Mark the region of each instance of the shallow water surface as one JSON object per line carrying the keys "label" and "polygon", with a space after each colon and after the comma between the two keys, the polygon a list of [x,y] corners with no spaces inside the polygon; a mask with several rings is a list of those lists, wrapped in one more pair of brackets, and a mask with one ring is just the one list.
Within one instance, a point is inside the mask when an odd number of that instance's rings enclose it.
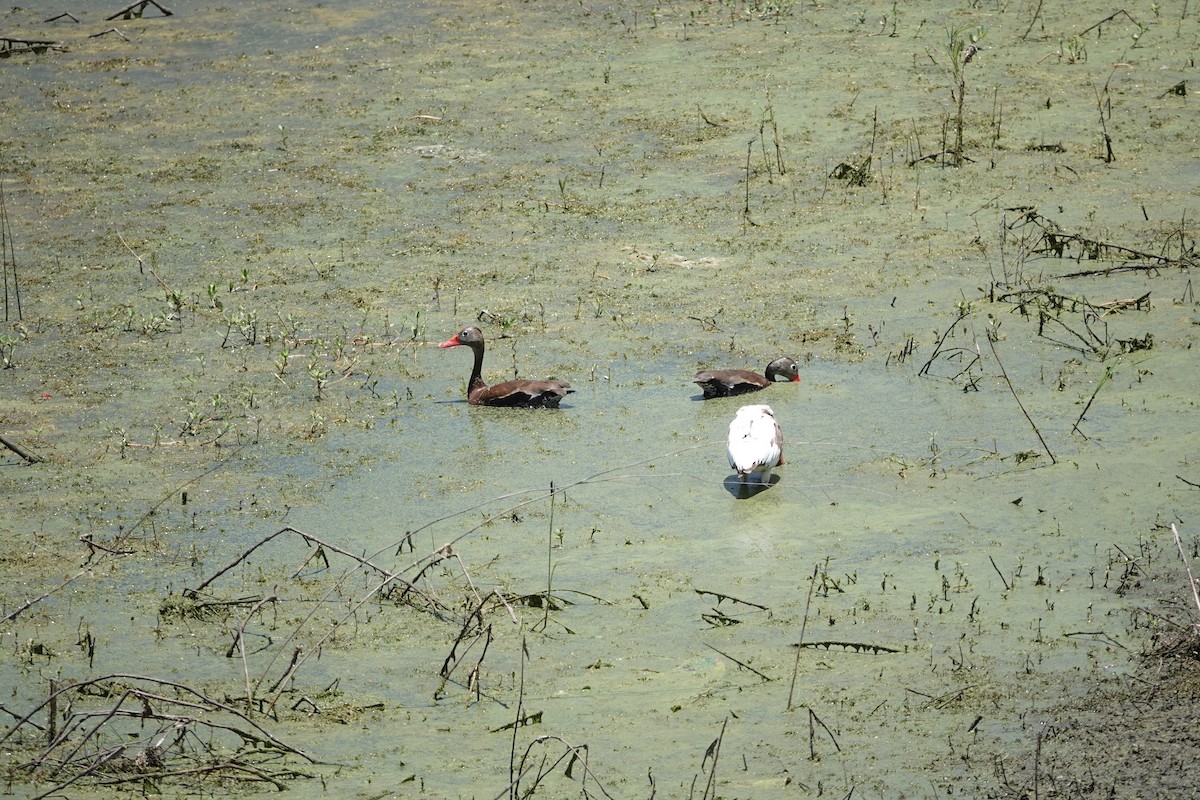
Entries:
{"label": "shallow water surface", "polygon": [[[43,458],[34,465],[0,449],[0,591],[7,644],[5,768],[14,792],[33,796],[69,781],[175,792],[194,784],[162,772],[246,754],[161,698],[204,695],[186,714],[243,728],[252,721],[292,748],[253,766],[302,796],[503,797],[515,788],[560,797],[1037,795],[1041,738],[1090,693],[1122,686],[1147,638],[1143,584],[1178,579],[1171,523],[1192,549],[1195,340],[1195,133],[1184,98],[1166,91],[1189,73],[1198,9],[1147,11],[1080,33],[1112,11],[1089,1],[1066,11],[947,3],[859,10],[786,3],[336,4],[174,8],[174,16],[114,22],[44,23],[57,9],[21,6],[2,15],[5,36],[63,39],[68,49],[5,59],[0,171],[23,305],[0,334],[0,433]],[[469,353],[434,346],[470,322],[489,337],[485,378],[563,377],[576,389],[555,413],[468,407]],[[770,402],[784,430],[786,464],[769,490],[738,500],[724,453],[727,425],[742,402]],[[761,367],[782,353],[799,359],[803,380],[748,397],[703,402],[689,377],[701,367]],[[67,696],[102,718],[128,686],[155,692],[122,729],[36,709],[55,688],[120,673],[107,691]],[[984,47],[964,69],[964,164],[949,167],[955,84],[948,45],[955,31]],[[1166,796],[1178,787],[1165,775],[1098,774],[1117,796]],[[53,746],[29,769],[52,727],[89,744],[66,764]],[[208,776],[223,794],[274,784],[231,772]],[[1053,766],[1070,779],[1071,752]]]}

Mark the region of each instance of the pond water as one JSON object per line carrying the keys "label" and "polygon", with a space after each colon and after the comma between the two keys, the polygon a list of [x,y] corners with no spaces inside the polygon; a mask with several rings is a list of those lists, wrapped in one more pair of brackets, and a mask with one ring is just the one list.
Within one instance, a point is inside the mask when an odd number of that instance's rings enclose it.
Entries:
{"label": "pond water", "polygon": [[[147,7],[141,19],[45,22],[60,10],[39,2],[5,11],[0,36],[61,41],[65,47],[0,61],[7,323],[0,338],[0,434],[43,460],[0,449],[0,557],[6,774],[11,792],[32,797],[61,785],[249,794],[277,781],[303,796],[503,797],[515,787],[557,797],[1014,796],[1037,788],[1040,746],[1065,708],[1123,684],[1145,646],[1142,583],[1180,580],[1171,523],[1195,551],[1195,300],[1196,134],[1186,99],[1171,90],[1193,70],[1200,9],[1174,6],[1118,13],[1090,0],[1065,9],[953,2],[847,8],[795,3],[349,3]],[[786,462],[769,490],[739,500],[724,453],[727,425],[742,402],[770,402],[784,431]],[[468,323],[487,335],[486,379],[562,377],[576,389],[556,412],[468,407],[469,352],[435,346]],[[782,353],[800,360],[802,380],[744,398],[702,401],[690,375],[704,367],[760,368]],[[117,674],[115,691],[63,695],[56,729],[75,733],[40,756],[54,712],[36,708],[57,688]],[[216,720],[243,731],[255,723],[288,746],[259,760],[203,726]],[[1099,775],[1117,794],[1169,792],[1172,782],[1149,767],[1139,775]],[[126,728],[103,716],[128,685],[156,695]],[[950,166],[961,95],[964,163]],[[207,747],[248,769],[212,770]]]}

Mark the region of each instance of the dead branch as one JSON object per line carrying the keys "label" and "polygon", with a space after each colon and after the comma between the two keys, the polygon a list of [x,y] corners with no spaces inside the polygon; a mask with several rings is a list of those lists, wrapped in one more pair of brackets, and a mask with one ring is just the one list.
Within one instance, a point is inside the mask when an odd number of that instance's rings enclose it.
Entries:
{"label": "dead branch", "polygon": [[836,647],[846,650],[852,650],[857,653],[866,652],[875,654],[886,653],[900,653],[900,649],[868,643],[837,641],[822,641],[818,642],[797,642],[796,647],[827,650],[832,647]]}
{"label": "dead branch", "polygon": [[1141,25],[1124,9],[1120,9],[1076,34],[1076,38],[1080,37],[1105,24],[1121,16],[1125,17],[1136,25]]}
{"label": "dead branch", "polygon": [[43,459],[33,454],[11,440],[1,435],[0,436],[0,444],[15,453],[27,463],[34,463],[41,462]]}
{"label": "dead branch", "polygon": [[57,586],[45,592],[41,595],[35,598],[28,600],[18,608],[14,610],[2,618],[0,622],[9,622],[15,619],[30,607],[60,591],[65,588],[79,578],[91,573],[91,568],[85,568],[68,578]]}
{"label": "dead branch", "polygon": [[[277,761],[280,756],[294,756],[313,764],[319,763],[303,751],[285,743],[237,709],[176,681],[129,674],[111,674],[65,685],[52,684],[51,694],[0,735],[3,744],[27,726],[49,733],[47,745],[20,768],[56,783],[37,797],[47,797],[73,785],[116,785],[133,782],[154,782],[191,776],[224,780],[268,782],[282,791],[285,778],[304,776],[297,768],[266,769],[258,762]],[[61,732],[34,723],[34,716],[56,717],[60,706],[69,710]],[[105,701],[103,706],[95,708],[95,700]],[[157,691],[156,686],[172,691]]]}
{"label": "dead branch", "polygon": [[942,348],[946,340],[953,330],[969,315],[970,311],[968,307],[962,306],[959,311],[958,317],[944,330],[935,346],[931,355],[918,372],[918,375],[926,375],[933,363],[942,353]]}
{"label": "dead branch", "polygon": [[[1171,523],[1171,528],[1175,544],[1176,544],[1180,557],[1184,565],[1198,613],[1200,613],[1200,589],[1198,589],[1196,580],[1193,574],[1182,544],[1180,536],[1175,523]],[[1197,627],[1200,627],[1200,623],[1197,623]]]}
{"label": "dead branch", "polygon": [[1049,456],[1052,464],[1056,464],[1057,460],[1045,441],[1037,426],[1033,421],[1016,392],[998,355],[991,336],[986,337],[993,355],[996,360],[1002,375],[1010,391],[1022,413],[1033,429],[1037,437]]}
{"label": "dead branch", "polygon": [[66,47],[52,40],[34,40],[6,37],[0,37],[0,58],[7,58],[12,55],[28,53],[41,54],[49,50],[60,52],[67,52]]}
{"label": "dead branch", "polygon": [[718,605],[724,600],[729,600],[735,603],[749,606],[764,611],[769,611],[768,607],[749,601],[744,600],[715,591],[710,590],[694,589],[696,593],[702,596],[710,595],[715,597]]}
{"label": "dead branch", "polygon": [[105,18],[107,22],[119,18],[126,20],[142,17],[146,9],[151,6],[161,12],[163,16],[172,16],[173,12],[164,7],[154,0],[137,0],[137,2],[132,3],[111,15]]}
{"label": "dead branch", "polygon": [[760,671],[750,666],[744,662],[713,646],[705,643],[705,646],[733,662],[741,668],[751,672],[758,676],[765,682],[769,682],[773,679]]}
{"label": "dead branch", "polygon": [[809,730],[810,760],[817,760],[815,745],[815,724],[820,726],[828,736],[838,752],[842,752],[836,738],[824,722],[816,714],[810,707],[809,712]]}

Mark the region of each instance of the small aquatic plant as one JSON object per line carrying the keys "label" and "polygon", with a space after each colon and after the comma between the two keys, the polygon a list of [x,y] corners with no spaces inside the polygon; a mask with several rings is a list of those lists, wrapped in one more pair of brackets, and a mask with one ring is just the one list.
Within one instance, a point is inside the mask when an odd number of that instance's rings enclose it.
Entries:
{"label": "small aquatic plant", "polygon": [[954,130],[954,144],[949,150],[952,166],[961,167],[964,157],[963,133],[964,129],[964,108],[966,89],[966,67],[980,50],[978,44],[985,36],[984,28],[978,26],[973,28],[958,28],[949,30],[948,52],[953,82],[951,90],[951,96],[955,107],[953,120]]}

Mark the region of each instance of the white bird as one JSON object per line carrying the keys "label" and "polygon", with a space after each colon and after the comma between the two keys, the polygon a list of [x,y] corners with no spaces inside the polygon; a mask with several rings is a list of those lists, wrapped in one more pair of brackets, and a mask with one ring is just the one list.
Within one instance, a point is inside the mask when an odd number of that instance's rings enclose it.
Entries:
{"label": "white bird", "polygon": [[773,469],[784,463],[782,454],[783,440],[782,432],[770,405],[758,404],[742,406],[729,426],[728,451],[729,463],[744,483],[748,476],[755,476],[762,484],[769,484]]}

